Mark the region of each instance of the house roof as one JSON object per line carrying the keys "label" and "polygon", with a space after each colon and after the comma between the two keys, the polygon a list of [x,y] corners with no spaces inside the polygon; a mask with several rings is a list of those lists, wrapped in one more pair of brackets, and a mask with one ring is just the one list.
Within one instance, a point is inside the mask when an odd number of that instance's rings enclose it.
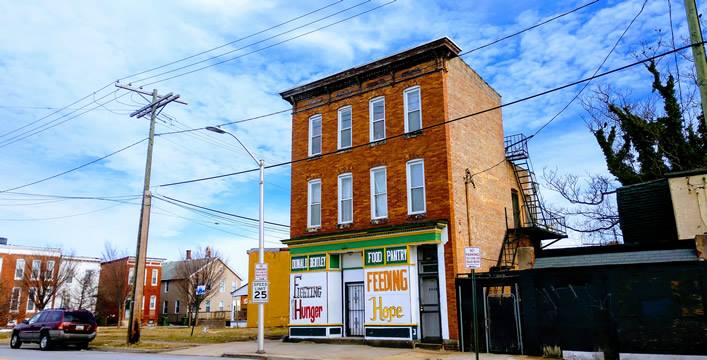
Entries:
{"label": "house roof", "polygon": [[177,280],[183,279],[183,277],[179,275],[177,269],[180,264],[189,261],[197,262],[202,263],[197,265],[202,265],[206,264],[210,260],[216,259],[221,262],[227,270],[233,273],[238,279],[243,280],[243,278],[236,272],[232,269],[223,261],[219,258],[202,258],[200,259],[184,260],[165,262],[162,267],[162,281]]}
{"label": "house roof", "polygon": [[564,256],[553,256],[537,258],[533,267],[535,269],[582,267],[593,266],[616,265],[658,263],[698,261],[698,258],[694,249],[671,249],[667,250],[637,251],[592,254]]}
{"label": "house roof", "polygon": [[235,297],[238,296],[247,296],[248,294],[248,283],[247,283],[236,289],[231,292],[231,295]]}

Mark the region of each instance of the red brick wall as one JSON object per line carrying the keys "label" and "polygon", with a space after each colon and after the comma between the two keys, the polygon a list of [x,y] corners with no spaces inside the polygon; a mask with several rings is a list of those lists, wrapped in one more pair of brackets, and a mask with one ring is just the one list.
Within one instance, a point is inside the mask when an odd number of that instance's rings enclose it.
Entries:
{"label": "red brick wall", "polygon": [[[0,269],[0,289],[3,293],[3,299],[0,305],[9,309],[11,294],[13,287],[19,287],[21,291],[18,311],[9,312],[8,319],[0,319],[0,321],[13,320],[20,322],[34,315],[36,311],[27,312],[28,296],[28,289],[23,280],[14,280],[16,262],[19,259],[25,259],[25,275],[32,271],[32,260],[42,260],[42,265],[41,269],[44,270],[48,260],[55,260],[55,277],[59,270],[59,258],[55,256],[36,255],[30,254],[25,255],[21,254],[14,254],[0,253],[0,257],[2,257],[2,266]],[[53,307],[51,303],[46,307]],[[0,327],[6,324],[1,322]]]}
{"label": "red brick wall", "polygon": [[[99,285],[96,312],[104,316],[112,315],[117,316],[118,310],[110,294],[111,288],[117,287],[116,281],[122,281],[125,287],[128,283],[128,279],[129,269],[134,267],[134,262],[126,258],[101,263],[101,273],[99,279]],[[142,305],[143,313],[143,323],[147,323],[150,321],[157,323],[159,317],[160,303],[160,285],[162,273],[162,267],[160,262],[148,262],[146,268],[147,279],[142,281],[137,280],[139,284],[144,284],[143,288],[144,302]],[[158,269],[158,277],[156,285],[152,285],[151,281],[152,269]],[[156,296],[156,305],[154,310],[149,309],[150,296]],[[128,299],[132,292],[128,291]]]}
{"label": "red brick wall", "polygon": [[[383,165],[387,166],[388,206],[388,224],[399,224],[407,222],[406,161],[423,157],[425,171],[427,208],[426,219],[448,219],[450,202],[447,174],[446,133],[444,126],[426,130],[419,136],[408,138],[400,137],[372,147],[368,145],[336,154],[295,163],[292,167],[291,236],[295,237],[307,234],[307,181],[318,178],[322,180],[322,225],[318,233],[337,232],[338,212],[337,201],[338,175],[351,171],[353,178],[353,199],[354,217],[352,226],[347,231],[375,227],[371,223],[370,180],[370,168]],[[445,111],[442,82],[442,72],[438,71],[350,97],[297,113],[293,116],[292,153],[293,159],[306,158],[308,153],[309,118],[315,114],[322,114],[322,153],[332,152],[337,150],[338,109],[348,105],[352,106],[352,122],[353,146],[369,143],[369,99],[385,95],[386,137],[404,133],[404,122],[403,91],[408,87],[420,85],[423,127],[445,120]],[[297,104],[295,108],[305,108],[307,104]]]}

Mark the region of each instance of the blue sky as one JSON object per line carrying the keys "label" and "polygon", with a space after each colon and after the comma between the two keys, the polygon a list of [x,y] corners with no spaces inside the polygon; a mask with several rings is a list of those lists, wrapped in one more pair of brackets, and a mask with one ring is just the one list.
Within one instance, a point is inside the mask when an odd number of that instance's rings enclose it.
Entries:
{"label": "blue sky", "polygon": [[[0,119],[0,135],[34,121],[53,111],[28,107],[62,107],[114,80],[229,42],[334,2],[261,0],[257,1],[193,0],[162,3],[135,1],[106,2],[80,1],[70,3],[49,1],[3,3],[0,13]],[[180,94],[190,105],[169,104],[157,128],[158,133],[231,121],[289,108],[277,93],[293,86],[446,35],[467,50],[587,2],[583,1],[463,1],[459,2],[401,0],[346,22],[217,66],[146,87]],[[591,75],[644,2],[603,0],[576,13],[465,57],[467,62],[508,101]],[[0,137],[1,189],[41,179],[101,156],[146,137],[148,121],[129,118],[128,113],[146,103],[138,96],[109,95],[98,102],[111,101],[89,113],[5,147],[1,144],[20,132]],[[139,211],[137,199],[131,204],[83,200],[49,201],[3,192],[0,196],[0,234],[15,244],[60,246],[81,255],[98,257],[105,241],[133,252]],[[219,248],[239,272],[246,273],[245,250],[257,246],[257,229],[248,223],[227,223],[157,201],[150,234],[149,255],[176,260],[186,249],[209,245]],[[252,160],[227,136],[203,132],[157,137],[155,148],[153,185],[253,168]],[[586,115],[578,101],[530,144],[536,172],[549,168],[581,175],[606,172],[601,154],[584,123]],[[62,177],[18,190],[30,193],[103,196],[139,194],[142,186],[145,143]],[[252,217],[257,217],[257,174],[249,174],[181,186],[152,188],[156,193]],[[270,164],[290,159],[290,117],[286,113],[228,127]],[[649,0],[645,9],[604,66],[606,70],[634,61],[643,46],[655,46],[659,38],[656,29],[669,33],[668,1]],[[567,103],[578,92],[578,87],[503,109],[505,133],[532,132]],[[267,172],[266,219],[272,222],[289,223],[289,167],[281,167]],[[637,99],[649,95],[650,78],[638,67],[595,82],[624,89]],[[343,0],[320,12],[252,38],[220,49],[217,53],[233,50],[362,2]],[[255,46],[263,47],[386,2],[372,0],[339,15]],[[677,45],[686,44],[688,34],[682,2],[673,1],[673,19]],[[269,231],[268,241],[286,238],[286,234]],[[93,95],[76,106],[95,107]],[[545,191],[547,201],[561,204],[556,195]],[[115,89],[111,86],[96,93],[95,100]],[[59,117],[55,114],[35,124],[42,125]],[[250,47],[230,54],[236,56],[254,50]],[[686,72],[691,64],[682,58],[680,65]],[[137,81],[153,72],[125,80]],[[570,243],[581,241],[574,235]]]}

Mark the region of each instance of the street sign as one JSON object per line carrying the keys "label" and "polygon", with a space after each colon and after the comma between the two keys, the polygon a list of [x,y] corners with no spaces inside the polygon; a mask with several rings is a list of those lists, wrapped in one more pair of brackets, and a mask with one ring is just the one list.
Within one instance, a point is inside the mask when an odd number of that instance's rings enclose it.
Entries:
{"label": "street sign", "polygon": [[481,269],[481,252],[479,247],[465,247],[464,251],[465,265],[466,269]]}
{"label": "street sign", "polygon": [[206,286],[204,285],[197,285],[195,294],[198,296],[201,296],[205,294],[206,290]]}
{"label": "street sign", "polygon": [[256,263],[255,266],[254,282],[267,282],[268,280],[268,265],[265,263],[259,264],[261,263]]}
{"label": "street sign", "polygon": [[252,302],[260,304],[261,303],[265,304],[269,302],[269,285],[267,281],[254,281],[252,284]]}

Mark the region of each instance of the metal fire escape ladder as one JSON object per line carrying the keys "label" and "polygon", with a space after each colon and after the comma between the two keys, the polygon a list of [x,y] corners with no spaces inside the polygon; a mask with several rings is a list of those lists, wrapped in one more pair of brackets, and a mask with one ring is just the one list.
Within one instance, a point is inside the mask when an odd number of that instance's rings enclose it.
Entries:
{"label": "metal fire escape ladder", "polygon": [[519,229],[514,222],[512,228],[507,229],[497,263],[497,269],[514,269],[521,232],[527,230],[536,230],[535,233],[542,234],[540,240],[566,237],[566,230],[564,218],[545,209],[529,156],[527,142],[529,138],[521,134],[507,136],[504,141],[506,158],[512,164],[522,203],[522,209]]}

